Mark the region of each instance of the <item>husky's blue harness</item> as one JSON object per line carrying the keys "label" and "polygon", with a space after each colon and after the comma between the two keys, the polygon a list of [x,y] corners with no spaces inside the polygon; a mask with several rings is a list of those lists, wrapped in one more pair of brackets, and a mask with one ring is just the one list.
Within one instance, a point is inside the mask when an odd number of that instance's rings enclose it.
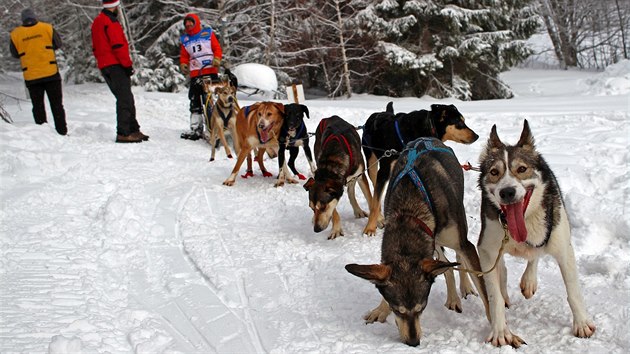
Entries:
{"label": "husky's blue harness", "polygon": [[415,168],[415,161],[423,154],[433,151],[449,153],[454,155],[453,151],[449,148],[435,147],[433,144],[433,138],[429,138],[421,137],[409,143],[403,153],[407,151],[407,161],[405,166],[394,180],[390,187],[393,188],[399,183],[402,178],[408,175],[414,184],[422,193],[425,201],[433,213],[433,207],[428,193],[425,188],[420,175]]}

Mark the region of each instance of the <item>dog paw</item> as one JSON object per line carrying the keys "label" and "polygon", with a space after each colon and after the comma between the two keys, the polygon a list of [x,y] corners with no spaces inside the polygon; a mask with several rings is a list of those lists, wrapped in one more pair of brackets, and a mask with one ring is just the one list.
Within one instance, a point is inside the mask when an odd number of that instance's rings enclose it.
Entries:
{"label": "dog paw", "polygon": [[263,177],[270,177],[274,176],[269,172],[267,171],[263,171]]}
{"label": "dog paw", "polygon": [[507,327],[501,331],[494,331],[487,337],[486,342],[490,343],[494,346],[498,347],[502,346],[509,345],[516,349],[522,345],[527,343],[520,338],[520,337],[516,335],[511,333]]}
{"label": "dog paw", "polygon": [[236,181],[231,180],[227,180],[223,182],[223,185],[228,186],[233,186],[235,182]]}
{"label": "dog paw", "polygon": [[463,272],[460,272],[460,293],[462,298],[466,299],[468,295],[478,296],[478,294],[475,290],[470,280],[469,275]]}
{"label": "dog paw", "polygon": [[332,240],[340,236],[344,236],[344,234],[342,230],[333,230],[330,235],[329,234],[328,240]]}
{"label": "dog paw", "polygon": [[273,185],[276,187],[280,187],[284,186],[285,182],[283,181],[278,181]]}
{"label": "dog paw", "polygon": [[213,162],[215,159],[214,158],[210,158],[209,161],[209,162]]}
{"label": "dog paw", "polygon": [[596,326],[589,320],[583,320],[585,321],[574,322],[573,327],[573,333],[576,337],[583,338],[588,338],[592,336],[596,330]]}
{"label": "dog paw", "polygon": [[369,214],[362,210],[356,210],[354,214],[355,218],[365,218],[369,216]]}
{"label": "dog paw", "polygon": [[445,307],[446,307],[450,310],[454,311],[458,313],[462,313],[462,307],[461,303],[458,298],[457,301],[448,301],[445,303]]}
{"label": "dog paw", "polygon": [[366,226],[363,231],[363,235],[364,234],[368,236],[375,236],[376,232],[376,229],[374,228],[369,228]]}
{"label": "dog paw", "polygon": [[522,279],[520,285],[521,292],[522,294],[526,299],[530,299],[535,293],[537,289],[537,282],[535,281],[527,281],[524,279]]}
{"label": "dog paw", "polygon": [[371,311],[363,317],[366,322],[366,324],[370,324],[375,322],[377,321],[381,323],[385,323],[387,318],[389,315],[391,311],[389,309],[385,310],[382,310],[379,306]]}
{"label": "dog paw", "polygon": [[253,177],[254,176],[253,171],[248,171],[244,174],[240,176],[245,179],[249,177]]}
{"label": "dog paw", "polygon": [[230,154],[228,154],[227,157],[231,159],[234,157]]}

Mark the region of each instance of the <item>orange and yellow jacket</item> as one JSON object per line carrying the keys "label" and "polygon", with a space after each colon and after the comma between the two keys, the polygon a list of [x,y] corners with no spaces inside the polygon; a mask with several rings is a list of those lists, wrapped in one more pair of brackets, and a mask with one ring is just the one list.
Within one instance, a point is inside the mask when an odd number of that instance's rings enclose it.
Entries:
{"label": "orange and yellow jacket", "polygon": [[55,54],[54,50],[61,47],[61,39],[55,31],[52,25],[44,22],[36,22],[20,26],[14,29],[11,33],[10,51],[13,56],[20,59],[24,78],[27,85],[40,81],[57,80],[61,79],[59,73]]}

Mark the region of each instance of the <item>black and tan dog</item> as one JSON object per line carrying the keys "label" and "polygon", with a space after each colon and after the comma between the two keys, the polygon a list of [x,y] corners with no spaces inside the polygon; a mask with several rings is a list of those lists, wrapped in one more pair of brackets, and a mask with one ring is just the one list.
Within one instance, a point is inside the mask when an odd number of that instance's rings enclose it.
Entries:
{"label": "black and tan dog", "polygon": [[245,176],[253,175],[252,166],[252,159],[250,153],[252,150],[257,149],[257,161],[264,177],[269,177],[273,175],[267,171],[264,165],[263,158],[266,149],[278,149],[278,139],[283,122],[284,116],[284,104],[273,102],[259,102],[250,106],[244,107],[238,112],[236,120],[236,130],[239,147],[238,157],[234,167],[230,175],[222,184],[229,186],[234,185],[239,170],[246,158],[247,160],[247,171]]}
{"label": "black and tan dog", "polygon": [[465,124],[463,117],[454,105],[443,105],[435,104],[431,105],[431,111],[419,110],[408,113],[394,113],[391,101],[385,112],[373,113],[364,124],[362,141],[364,153],[369,167],[369,175],[374,187],[373,197],[370,206],[370,216],[363,233],[374,236],[377,226],[382,226],[381,201],[382,193],[389,178],[392,164],[396,161],[396,156],[385,156],[385,151],[392,150],[401,151],[407,143],[420,137],[433,137],[443,141],[449,140],[460,143],[468,144],[472,143],[478,139],[478,135]]}
{"label": "black and tan dog", "polygon": [[309,179],[303,186],[309,193],[309,206],[314,211],[313,222],[315,232],[320,232],[327,228],[332,217],[332,231],[328,239],[332,239],[343,235],[339,214],[336,209],[338,203],[343,194],[346,183],[348,187],[348,196],[356,218],[366,217],[367,213],[360,208],[357,202],[355,194],[355,187],[357,180],[366,199],[369,203],[371,196],[367,178],[364,173],[365,165],[361,150],[361,141],[355,127],[338,116],[334,116],[321,120],[317,128],[314,148],[317,167],[314,177]]}
{"label": "black and tan dog", "polygon": [[225,149],[226,154],[229,159],[233,157],[225,136],[225,130],[229,131],[232,137],[235,151],[239,151],[238,142],[236,131],[236,118],[238,111],[236,99],[236,88],[229,86],[221,86],[215,88],[214,94],[217,96],[210,119],[210,125],[211,134],[210,141],[212,148],[210,161],[214,161],[217,144],[217,135]]}
{"label": "black and tan dog", "polygon": [[285,104],[285,111],[284,122],[280,132],[278,156],[279,171],[278,180],[275,186],[282,186],[287,179],[290,183],[297,183],[297,181],[288,176],[287,166],[285,163],[285,150],[289,150],[289,155],[288,166],[291,170],[293,174],[302,180],[306,179],[303,175],[298,172],[295,166],[295,161],[298,155],[300,146],[302,146],[312,174],[314,174],[316,169],[309,144],[309,137],[304,120],[304,115],[309,118],[309,112],[306,105],[292,103],[294,104]]}
{"label": "black and tan dog", "polygon": [[[383,297],[382,303],[364,318],[368,323],[383,322],[393,310],[401,338],[405,344],[417,346],[421,336],[420,317],[427,304],[432,284],[437,276],[459,263],[448,263],[439,249],[443,246],[454,249],[466,268],[480,270],[479,258],[474,246],[467,238],[467,221],[463,202],[464,190],[464,179],[462,169],[452,150],[436,138],[421,138],[411,142],[401,154],[394,166],[385,201],[385,226],[382,243],[381,264],[367,265],[348,264],[345,269],[350,273],[373,282]],[[475,277],[474,281],[487,309],[487,298],[482,278]],[[448,288],[448,292],[456,292],[454,286]],[[441,259],[434,259],[436,253]]]}

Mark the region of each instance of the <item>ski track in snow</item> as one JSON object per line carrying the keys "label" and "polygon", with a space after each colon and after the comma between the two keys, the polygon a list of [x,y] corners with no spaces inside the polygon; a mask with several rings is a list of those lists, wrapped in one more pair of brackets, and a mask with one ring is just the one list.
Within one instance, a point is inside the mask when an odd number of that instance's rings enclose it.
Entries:
{"label": "ski track in snow", "polygon": [[[274,189],[275,178],[263,178],[255,165],[255,178],[238,178],[233,188],[220,185],[235,164],[219,149],[216,161],[209,163],[210,148],[204,143],[179,140],[179,132],[187,126],[186,95],[135,92],[140,123],[151,142],[121,146],[113,143],[114,101],[104,85],[64,86],[70,136],[58,137],[50,126],[34,126],[30,116],[30,104],[9,105],[16,124],[1,126],[2,209],[0,215],[1,266],[0,317],[0,352],[46,352],[52,344],[77,339],[85,353],[157,352],[176,353],[286,353],[439,352],[443,353],[518,352],[510,348],[496,349],[482,342],[490,330],[479,298],[462,299],[463,315],[445,309],[446,289],[442,276],[437,279],[422,319],[423,337],[420,347],[412,349],[400,343],[392,317],[386,324],[363,325],[362,316],[381,300],[374,286],[345,272],[346,263],[378,263],[382,230],[374,237],[360,236],[367,219],[355,219],[346,196],[340,201],[339,209],[345,237],[327,241],[328,230],[315,235],[303,182]],[[519,353],[601,352],[620,353],[628,351],[630,272],[628,204],[619,194],[627,194],[629,173],[615,167],[630,165],[628,109],[621,104],[598,108],[598,101],[612,98],[578,97],[559,104],[580,112],[555,112],[558,101],[538,99],[491,102],[454,102],[481,139],[471,146],[451,144],[461,162],[475,163],[492,125],[496,123],[502,140],[513,144],[518,138],[524,117],[529,120],[538,146],[558,176],[571,218],[579,271],[587,308],[598,328],[595,337],[585,341],[571,336],[571,316],[558,267],[548,256],[539,262],[539,292],[526,302],[517,286],[526,262],[507,257],[512,305],[508,313],[510,328],[529,343]],[[359,126],[371,112],[383,110],[388,99],[359,96],[351,101],[307,101],[312,118],[306,121],[309,132],[314,130],[320,118],[336,114]],[[465,173],[465,196],[471,241],[475,243],[479,232],[478,207],[480,199],[475,172]],[[434,100],[400,99],[393,104],[396,112],[428,107]],[[306,175],[308,166],[301,150],[296,166]],[[268,169],[277,174],[276,159],[265,161]],[[361,207],[368,210],[361,193],[356,193]],[[7,91],[12,81],[1,81]],[[253,103],[241,97],[241,105]]]}

